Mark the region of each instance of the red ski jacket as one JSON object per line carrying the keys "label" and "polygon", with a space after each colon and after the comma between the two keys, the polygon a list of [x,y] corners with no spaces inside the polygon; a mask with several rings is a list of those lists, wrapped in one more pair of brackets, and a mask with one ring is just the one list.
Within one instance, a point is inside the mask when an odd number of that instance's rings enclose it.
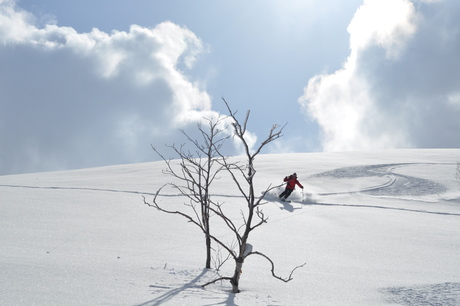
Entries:
{"label": "red ski jacket", "polygon": [[303,187],[300,183],[295,177],[291,176],[284,178],[284,182],[288,182],[287,183],[286,189],[287,188],[294,190],[295,189],[295,185],[297,185],[301,188],[303,188]]}

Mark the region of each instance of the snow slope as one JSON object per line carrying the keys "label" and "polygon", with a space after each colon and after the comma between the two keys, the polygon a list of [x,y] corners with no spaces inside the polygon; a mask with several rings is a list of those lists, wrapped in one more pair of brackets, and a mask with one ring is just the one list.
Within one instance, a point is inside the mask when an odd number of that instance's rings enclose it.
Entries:
{"label": "snow slope", "polygon": [[[271,193],[263,210],[269,217],[269,222],[251,234],[250,241],[255,250],[263,252],[275,260],[277,273],[286,277],[294,266],[306,263],[304,267],[295,271],[292,282],[284,283],[271,277],[269,264],[261,257],[250,256],[243,267],[239,294],[230,293],[231,287],[226,281],[202,289],[200,285],[214,277],[214,271],[204,271],[204,239],[199,230],[178,216],[166,215],[143,204],[142,194],[150,201],[153,193],[169,178],[160,172],[165,166],[160,162],[87,169],[72,171],[0,176],[0,305],[286,305],[460,305],[460,187],[454,180],[456,164],[460,159],[460,150],[401,150],[366,152],[260,155],[256,160],[258,193],[271,183],[278,184],[284,176],[296,171],[306,191],[313,194],[307,200],[298,189],[292,194],[292,203],[279,203]],[[239,220],[244,203],[228,178],[223,177],[217,182],[214,197],[224,202],[234,220]],[[184,209],[183,199],[176,194],[170,193],[161,198],[163,205]],[[214,228],[215,234],[231,243],[233,238],[224,228]],[[221,272],[226,275],[232,274],[233,263],[229,263]]]}

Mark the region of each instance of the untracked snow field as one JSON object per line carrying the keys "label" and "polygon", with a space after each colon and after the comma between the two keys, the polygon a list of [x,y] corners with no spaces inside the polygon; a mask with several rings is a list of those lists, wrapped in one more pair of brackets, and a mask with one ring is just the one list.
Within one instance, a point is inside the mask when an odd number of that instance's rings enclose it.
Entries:
{"label": "untracked snow field", "polygon": [[[304,267],[296,270],[290,283],[284,283],[272,277],[269,263],[260,256],[250,256],[246,259],[240,281],[241,294],[233,294],[228,281],[216,283],[205,288],[200,286],[215,278],[217,271],[204,269],[205,259],[204,237],[198,228],[180,216],[164,214],[144,204],[142,195],[150,202],[158,188],[173,179],[161,173],[165,166],[163,162],[156,162],[69,171],[0,176],[0,305],[460,305],[460,184],[455,181],[456,166],[460,159],[460,149],[418,150],[261,155],[256,158],[256,186],[258,195],[271,184],[280,184],[284,176],[296,172],[299,180],[305,187],[305,194],[298,188],[291,196],[292,203],[281,203],[275,198],[281,189],[267,195],[263,211],[269,218],[267,223],[252,232],[249,241],[255,251],[263,252],[275,262],[277,274],[286,278],[293,268],[304,263]],[[245,202],[228,176],[223,175],[213,186],[212,197],[223,203],[233,221],[241,225]],[[158,200],[164,207],[191,212],[184,204],[185,198],[166,188]],[[230,244],[236,240],[230,231],[217,222],[210,228],[217,237]],[[232,276],[234,265],[230,260],[220,270],[221,275]]]}

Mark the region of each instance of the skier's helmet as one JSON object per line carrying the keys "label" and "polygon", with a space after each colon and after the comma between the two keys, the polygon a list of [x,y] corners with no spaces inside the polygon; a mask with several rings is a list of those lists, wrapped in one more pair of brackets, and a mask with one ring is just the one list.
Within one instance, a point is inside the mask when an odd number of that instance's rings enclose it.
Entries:
{"label": "skier's helmet", "polygon": [[292,176],[295,178],[297,178],[297,174],[295,173],[294,172]]}

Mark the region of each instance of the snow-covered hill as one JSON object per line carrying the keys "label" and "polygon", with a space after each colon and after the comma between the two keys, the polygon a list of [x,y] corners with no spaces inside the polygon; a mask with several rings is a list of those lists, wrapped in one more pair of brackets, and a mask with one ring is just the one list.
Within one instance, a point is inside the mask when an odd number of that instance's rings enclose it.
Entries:
{"label": "snow-covered hill", "polygon": [[[307,265],[296,271],[292,282],[284,283],[271,277],[269,265],[264,259],[252,256],[247,259],[243,268],[239,294],[232,294],[228,282],[218,283],[202,289],[200,285],[214,277],[214,272],[204,270],[204,239],[199,230],[178,216],[166,215],[143,204],[142,195],[151,201],[153,193],[170,178],[162,174],[163,163],[157,162],[58,172],[0,176],[0,305],[337,305],[460,305],[460,189],[454,178],[460,150],[394,150],[373,152],[324,153],[261,155],[256,159],[258,193],[272,183],[279,183],[285,175],[296,172],[306,191],[313,194],[307,201],[298,189],[292,194],[292,203],[279,203],[272,193],[263,209],[270,222],[253,232],[250,241],[255,250],[262,251],[275,261],[278,275],[287,276],[292,268],[303,263]],[[218,183],[214,197],[236,208],[234,219],[239,217],[239,209],[244,203],[230,181],[224,177]],[[171,194],[160,199],[166,205],[183,208],[181,196]],[[233,236],[222,229],[216,229],[221,239],[231,241]],[[230,262],[221,273],[231,275],[234,265]]]}

